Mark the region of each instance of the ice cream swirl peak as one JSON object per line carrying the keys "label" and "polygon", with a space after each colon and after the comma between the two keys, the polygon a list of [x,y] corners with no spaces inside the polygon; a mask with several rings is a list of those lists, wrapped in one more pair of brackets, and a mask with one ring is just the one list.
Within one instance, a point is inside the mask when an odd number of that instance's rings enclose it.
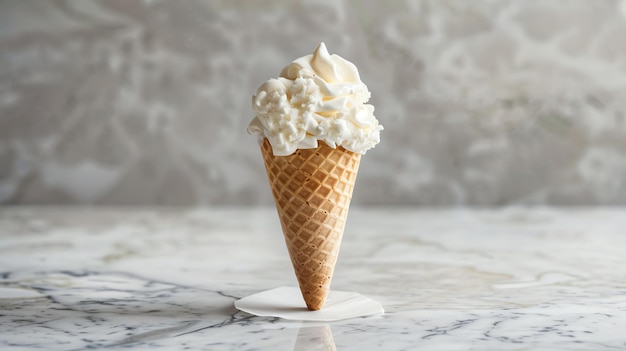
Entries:
{"label": "ice cream swirl peak", "polygon": [[278,78],[271,79],[261,85],[252,99],[252,107],[256,115],[248,127],[248,132],[268,139],[275,156],[287,156],[299,149],[317,148],[319,140],[334,148],[340,146],[351,151],[362,154],[380,142],[380,132],[383,128],[374,115],[374,107],[367,103],[371,95],[367,87],[361,80],[358,70],[354,64],[335,54],[330,55],[324,43],[320,43],[314,53],[297,59],[285,67]]}

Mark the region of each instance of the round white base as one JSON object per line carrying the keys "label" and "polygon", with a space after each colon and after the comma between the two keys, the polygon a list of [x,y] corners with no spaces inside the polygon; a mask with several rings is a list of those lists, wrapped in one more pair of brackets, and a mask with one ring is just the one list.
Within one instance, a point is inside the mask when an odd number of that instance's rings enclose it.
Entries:
{"label": "round white base", "polygon": [[299,288],[295,287],[279,287],[273,289],[254,294],[235,301],[235,307],[240,310],[254,315],[261,316],[277,317],[289,320],[327,322],[385,313],[382,305],[378,302],[355,292],[330,291],[324,307],[317,311],[310,311],[306,308]]}

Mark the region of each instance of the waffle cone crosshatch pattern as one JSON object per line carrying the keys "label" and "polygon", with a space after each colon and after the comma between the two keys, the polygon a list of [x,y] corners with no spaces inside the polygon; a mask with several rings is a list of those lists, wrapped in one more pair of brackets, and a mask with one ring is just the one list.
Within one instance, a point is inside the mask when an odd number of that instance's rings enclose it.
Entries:
{"label": "waffle cone crosshatch pattern", "polygon": [[308,308],[312,310],[319,310],[323,305],[329,290],[339,250],[358,169],[361,155],[339,147],[334,149],[320,141],[317,149],[300,149],[290,156],[274,156],[269,141],[265,139],[261,147],[270,185],[292,263],[304,298]]}

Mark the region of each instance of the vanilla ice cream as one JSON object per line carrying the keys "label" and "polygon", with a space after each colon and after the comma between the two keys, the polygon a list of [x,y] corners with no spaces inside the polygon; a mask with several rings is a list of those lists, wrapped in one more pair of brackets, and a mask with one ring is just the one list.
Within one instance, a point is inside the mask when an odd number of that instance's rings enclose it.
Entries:
{"label": "vanilla ice cream", "polygon": [[318,147],[318,141],[322,141],[332,148],[340,146],[347,150],[362,154],[379,143],[382,127],[374,115],[374,107],[367,103],[371,95],[367,87],[360,79],[359,72],[354,64],[335,54],[329,54],[324,43],[320,43],[314,53],[297,59],[284,68],[278,78],[271,79],[261,85],[252,99],[252,107],[256,114],[248,128],[248,132],[269,140],[275,156],[289,156],[298,149],[310,149]]}

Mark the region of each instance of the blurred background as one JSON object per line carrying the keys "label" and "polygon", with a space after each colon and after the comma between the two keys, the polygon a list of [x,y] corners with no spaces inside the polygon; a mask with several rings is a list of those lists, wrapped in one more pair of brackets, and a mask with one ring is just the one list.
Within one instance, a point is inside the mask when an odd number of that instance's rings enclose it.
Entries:
{"label": "blurred background", "polygon": [[626,197],[626,1],[492,1],[336,1],[137,1],[133,0],[79,1],[0,0],[0,204],[128,205],[271,205],[272,200],[256,139],[245,132],[251,118],[250,97],[262,82],[277,75],[289,61],[312,52],[321,40],[331,51],[355,63],[372,94],[377,117],[384,126],[380,145],[363,156],[353,204],[384,206],[625,205]]}

